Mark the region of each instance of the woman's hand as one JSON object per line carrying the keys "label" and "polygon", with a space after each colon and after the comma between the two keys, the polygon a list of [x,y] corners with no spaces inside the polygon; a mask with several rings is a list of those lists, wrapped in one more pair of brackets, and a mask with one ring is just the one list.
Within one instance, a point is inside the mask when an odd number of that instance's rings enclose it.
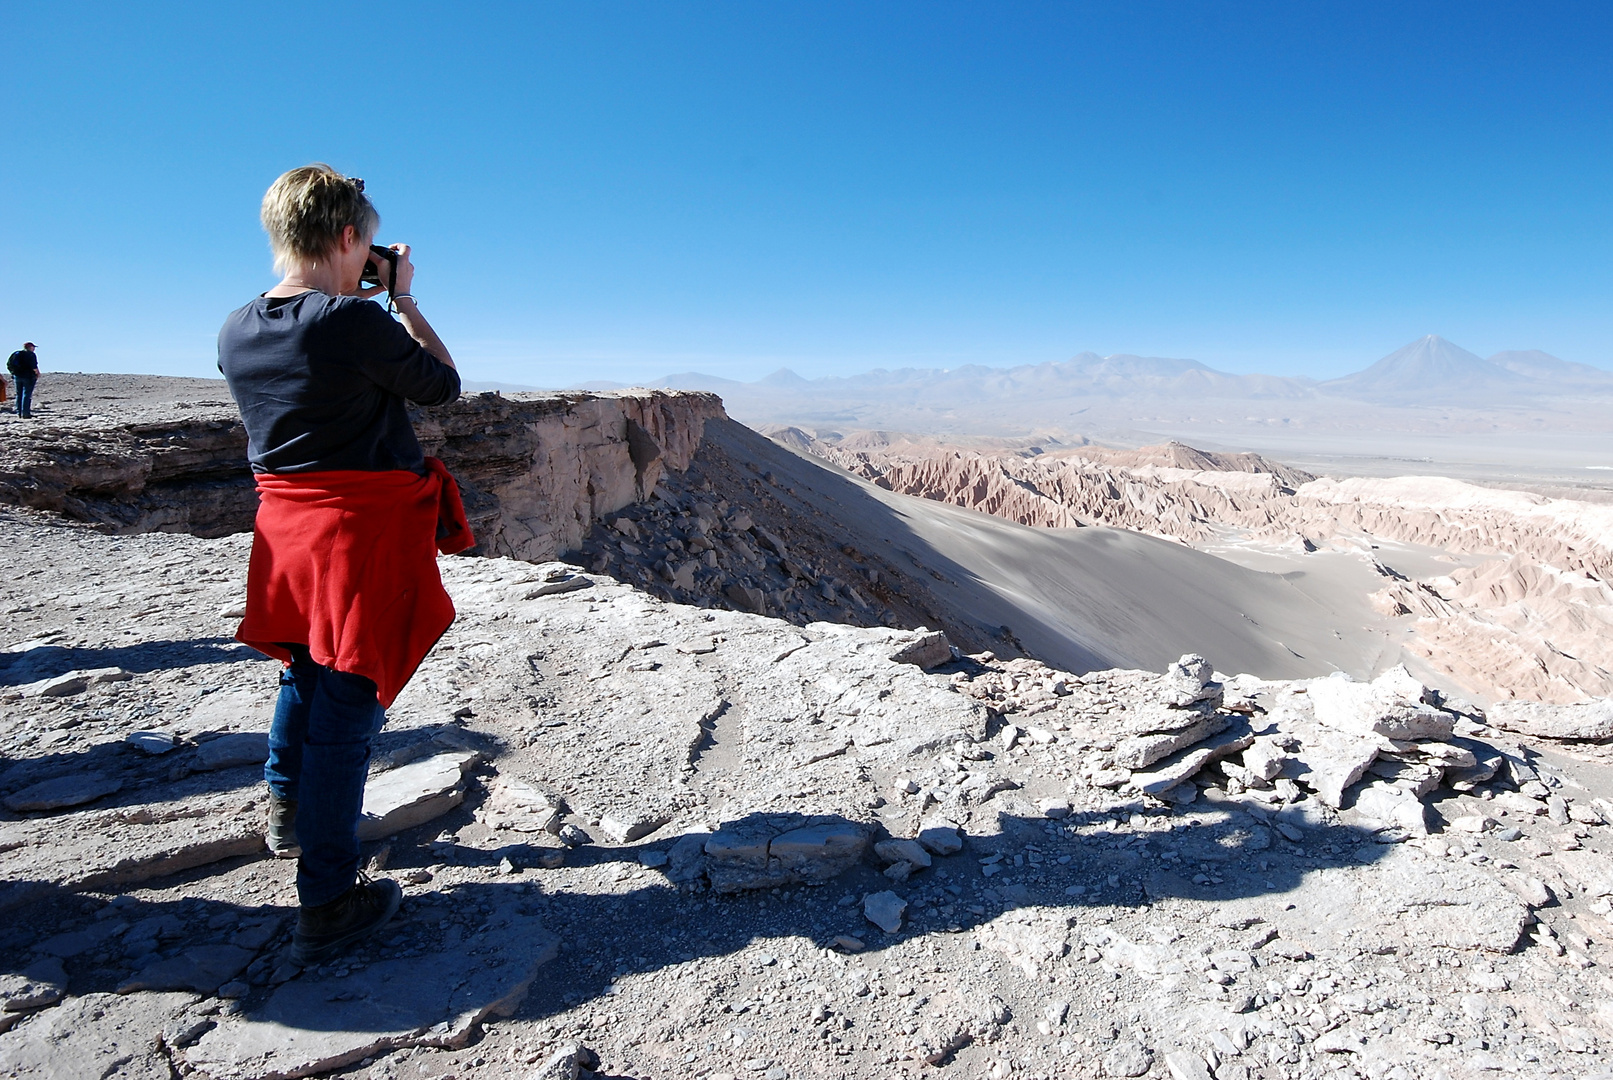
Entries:
{"label": "woman's hand", "polygon": [[412,279],[415,271],[410,260],[411,246],[404,244],[389,245],[393,251],[397,252],[396,283],[393,292],[397,294],[410,294],[412,290]]}
{"label": "woman's hand", "polygon": [[[394,293],[399,294],[410,294],[414,269],[409,260],[410,246],[401,244],[390,245],[390,249],[398,253]],[[385,283],[392,273],[392,267],[372,253],[368,253],[367,263],[375,265],[379,276],[383,279],[383,284],[376,286],[363,286],[361,281],[355,295],[367,299],[378,296],[389,291]]]}

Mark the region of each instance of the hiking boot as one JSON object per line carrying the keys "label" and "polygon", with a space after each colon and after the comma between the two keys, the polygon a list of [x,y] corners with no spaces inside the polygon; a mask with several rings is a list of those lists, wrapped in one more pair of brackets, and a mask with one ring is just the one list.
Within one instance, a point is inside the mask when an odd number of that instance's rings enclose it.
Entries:
{"label": "hiking boot", "polygon": [[361,872],[356,883],[343,895],[326,904],[300,908],[289,959],[292,964],[301,967],[313,966],[327,961],[347,947],[384,926],[397,911],[401,901],[401,887],[391,879],[372,881]]}
{"label": "hiking boot", "polygon": [[270,792],[266,838],[267,847],[276,858],[291,859],[300,857],[301,850],[296,838],[295,827],[297,812],[297,801],[293,799],[283,799]]}

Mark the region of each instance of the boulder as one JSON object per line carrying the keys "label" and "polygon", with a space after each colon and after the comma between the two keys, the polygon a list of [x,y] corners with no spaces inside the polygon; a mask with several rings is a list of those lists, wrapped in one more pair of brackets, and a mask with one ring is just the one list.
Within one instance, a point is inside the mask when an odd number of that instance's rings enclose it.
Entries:
{"label": "boulder", "polygon": [[957,823],[947,818],[939,816],[926,817],[921,823],[916,839],[931,854],[939,856],[948,856],[956,854],[962,850],[963,840]]}
{"label": "boulder", "polygon": [[889,655],[892,662],[910,664],[926,669],[949,663],[952,659],[952,648],[944,632],[939,630],[916,634],[911,640],[900,645]]}
{"label": "boulder", "polygon": [[1212,700],[1218,707],[1223,698],[1223,685],[1213,680],[1213,666],[1201,656],[1189,653],[1167,667],[1160,685],[1162,703],[1170,707],[1184,708]]}
{"label": "boulder", "polygon": [[1431,706],[1432,693],[1409,674],[1403,666],[1397,666],[1368,683],[1358,683],[1337,675],[1308,683],[1308,697],[1318,724],[1354,735],[1378,735],[1397,740],[1430,739],[1450,739],[1454,730],[1455,716]]}
{"label": "boulder", "polygon": [[796,881],[828,881],[860,861],[868,847],[868,836],[862,828],[848,822],[838,822],[807,826],[778,835],[769,844],[769,860],[776,860]]}
{"label": "boulder", "polygon": [[1412,835],[1423,836],[1428,834],[1426,807],[1415,792],[1392,782],[1375,781],[1361,785],[1355,794],[1354,811],[1369,823],[1379,823],[1381,827],[1401,830]]}
{"label": "boulder", "polygon": [[1316,791],[1318,800],[1331,809],[1338,809],[1342,803],[1345,789],[1359,781],[1377,758],[1383,741],[1377,736],[1353,734],[1317,725],[1295,725],[1291,728],[1297,733],[1297,746],[1283,772]]}
{"label": "boulder", "polygon": [[134,732],[125,737],[125,742],[149,755],[156,756],[172,751],[177,746],[174,732],[164,730],[143,730]]}
{"label": "boulder", "polygon": [[893,839],[879,842],[874,846],[875,854],[886,863],[907,862],[918,868],[929,868],[932,864],[931,854],[918,841],[905,839]]}
{"label": "boulder", "polygon": [[[804,883],[819,883],[833,879],[859,862],[868,849],[868,836],[860,826],[847,822],[826,822],[775,833],[764,825],[753,823],[726,827],[710,835],[703,846],[707,864],[705,870],[714,890],[726,893]],[[671,854],[676,863],[678,845]]]}
{"label": "boulder", "polygon": [[724,591],[724,597],[738,610],[756,613],[764,613],[766,609],[765,597],[760,589],[738,584],[729,584]]}
{"label": "boulder", "polygon": [[1289,758],[1293,740],[1280,736],[1260,736],[1242,754],[1241,761],[1245,770],[1259,779],[1269,781],[1279,776]]}

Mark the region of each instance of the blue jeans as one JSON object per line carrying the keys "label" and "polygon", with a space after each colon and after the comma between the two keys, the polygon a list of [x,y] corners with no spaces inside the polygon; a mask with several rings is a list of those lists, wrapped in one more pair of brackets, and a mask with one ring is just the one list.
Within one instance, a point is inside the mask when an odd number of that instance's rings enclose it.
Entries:
{"label": "blue jeans", "polygon": [[37,380],[37,376],[20,376],[15,376],[17,400],[17,411],[19,416],[26,418],[31,416],[31,409],[33,393]]}
{"label": "blue jeans", "polygon": [[360,857],[357,824],[361,810],[373,735],[379,731],[385,719],[374,682],[362,676],[335,671],[313,662],[304,646],[290,646],[295,660],[281,675],[279,696],[269,735],[269,753],[264,776],[275,796],[297,801],[296,836],[302,852],[298,865],[297,884],[300,904],[313,907],[336,899],[355,883]]}

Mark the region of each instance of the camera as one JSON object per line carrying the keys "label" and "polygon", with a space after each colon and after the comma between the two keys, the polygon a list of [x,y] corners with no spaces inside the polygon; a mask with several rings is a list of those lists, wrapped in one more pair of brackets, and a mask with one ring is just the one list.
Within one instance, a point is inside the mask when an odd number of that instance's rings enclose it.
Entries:
{"label": "camera", "polygon": [[[360,284],[373,286],[385,284],[388,293],[395,292],[398,253],[391,248],[372,244],[370,248],[371,258],[367,260],[361,275]],[[384,283],[380,275],[380,265],[383,261],[387,265],[388,275]]]}

